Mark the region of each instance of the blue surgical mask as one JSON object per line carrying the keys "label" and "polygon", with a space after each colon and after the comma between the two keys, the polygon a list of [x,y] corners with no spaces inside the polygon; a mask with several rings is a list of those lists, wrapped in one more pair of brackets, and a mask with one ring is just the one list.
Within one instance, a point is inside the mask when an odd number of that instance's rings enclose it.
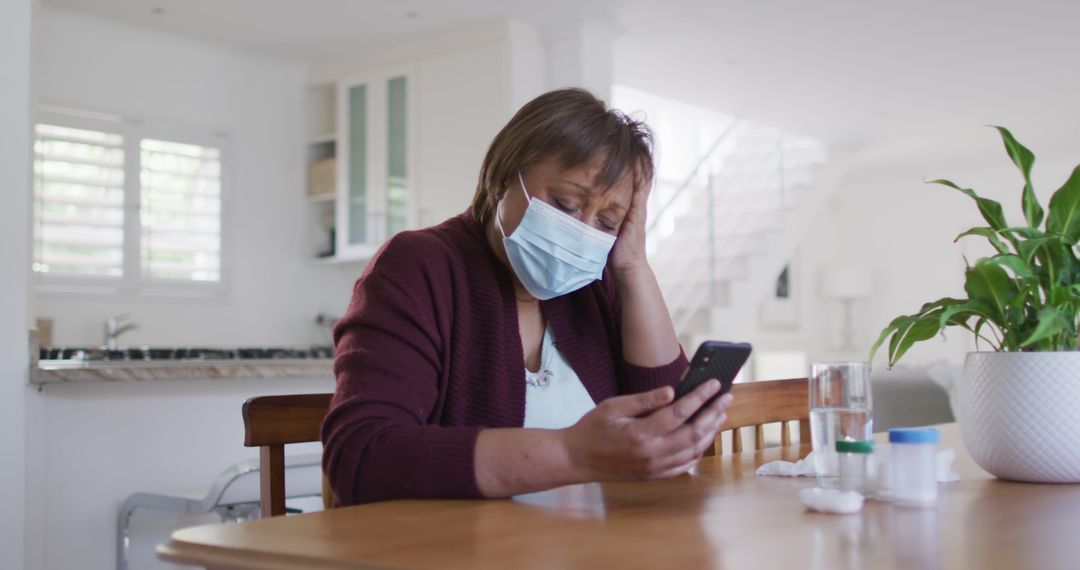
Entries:
{"label": "blue surgical mask", "polygon": [[510,236],[505,235],[501,222],[502,200],[496,211],[496,224],[503,238],[503,244],[512,269],[527,291],[537,299],[546,300],[575,291],[601,278],[610,251],[616,240],[614,236],[593,228],[540,200],[530,197],[519,171],[519,180],[528,205],[521,222]]}

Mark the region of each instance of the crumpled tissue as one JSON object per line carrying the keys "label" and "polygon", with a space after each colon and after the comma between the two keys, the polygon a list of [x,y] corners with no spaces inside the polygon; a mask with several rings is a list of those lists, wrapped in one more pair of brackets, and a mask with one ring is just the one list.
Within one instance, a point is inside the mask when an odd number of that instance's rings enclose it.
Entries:
{"label": "crumpled tissue", "polygon": [[812,452],[804,458],[794,463],[780,460],[769,462],[762,465],[756,470],[756,475],[761,476],[780,476],[785,477],[816,476],[816,469],[814,463],[814,452]]}
{"label": "crumpled tissue", "polygon": [[[780,460],[769,462],[762,465],[756,471],[756,476],[807,477],[817,476],[813,451],[804,458],[794,463]],[[937,453],[936,462],[937,471],[936,476],[938,482],[950,482],[960,480],[959,475],[952,470],[952,465],[955,460],[955,449],[943,449]],[[887,473],[888,459],[888,454],[877,452],[875,455],[878,473]]]}

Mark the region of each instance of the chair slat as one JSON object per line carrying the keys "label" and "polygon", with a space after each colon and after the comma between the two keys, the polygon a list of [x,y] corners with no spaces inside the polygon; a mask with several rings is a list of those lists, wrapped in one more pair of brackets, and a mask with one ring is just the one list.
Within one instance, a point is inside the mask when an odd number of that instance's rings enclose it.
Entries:
{"label": "chair slat", "polygon": [[[808,380],[804,378],[783,380],[751,382],[737,384],[732,387],[732,393],[735,398],[733,405],[727,410],[727,419],[722,429],[732,434],[732,452],[737,453],[743,452],[743,448],[740,428],[754,427],[755,449],[764,449],[764,424],[781,422],[781,444],[785,446],[791,445],[791,435],[787,425],[788,421],[799,421],[800,440],[807,443],[810,439],[809,428],[809,405]],[[715,449],[717,454],[722,453],[721,434],[717,434]]]}
{"label": "chair slat", "polygon": [[810,423],[808,419],[806,420],[799,420],[799,431],[800,443],[807,443],[811,441],[811,436]]}

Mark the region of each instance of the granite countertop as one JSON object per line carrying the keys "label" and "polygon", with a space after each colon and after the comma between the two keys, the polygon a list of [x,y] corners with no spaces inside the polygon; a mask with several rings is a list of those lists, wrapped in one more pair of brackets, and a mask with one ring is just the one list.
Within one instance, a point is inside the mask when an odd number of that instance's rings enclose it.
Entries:
{"label": "granite countertop", "polygon": [[226,351],[213,349],[214,357],[189,358],[182,352],[196,349],[154,349],[162,351],[172,350],[173,354],[166,358],[123,360],[84,354],[79,358],[49,358],[48,349],[42,349],[41,355],[47,358],[33,361],[30,377],[31,384],[83,382],[110,382],[195,379],[224,380],[251,378],[296,378],[333,377],[333,359],[328,349],[230,349]]}
{"label": "granite countertop", "polygon": [[174,361],[152,362],[63,362],[51,363],[41,362],[31,373],[31,384],[42,384],[64,382],[202,379],[225,380],[247,378],[304,378],[324,376],[332,376],[333,359],[277,359],[230,361]]}

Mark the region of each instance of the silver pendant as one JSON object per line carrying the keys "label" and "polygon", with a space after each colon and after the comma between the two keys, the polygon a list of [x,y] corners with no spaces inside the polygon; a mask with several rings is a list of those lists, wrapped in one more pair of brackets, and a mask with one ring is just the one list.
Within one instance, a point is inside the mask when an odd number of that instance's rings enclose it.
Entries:
{"label": "silver pendant", "polygon": [[550,384],[553,374],[550,370],[545,369],[537,373],[534,373],[527,371],[526,380],[527,385],[538,388],[545,388]]}

